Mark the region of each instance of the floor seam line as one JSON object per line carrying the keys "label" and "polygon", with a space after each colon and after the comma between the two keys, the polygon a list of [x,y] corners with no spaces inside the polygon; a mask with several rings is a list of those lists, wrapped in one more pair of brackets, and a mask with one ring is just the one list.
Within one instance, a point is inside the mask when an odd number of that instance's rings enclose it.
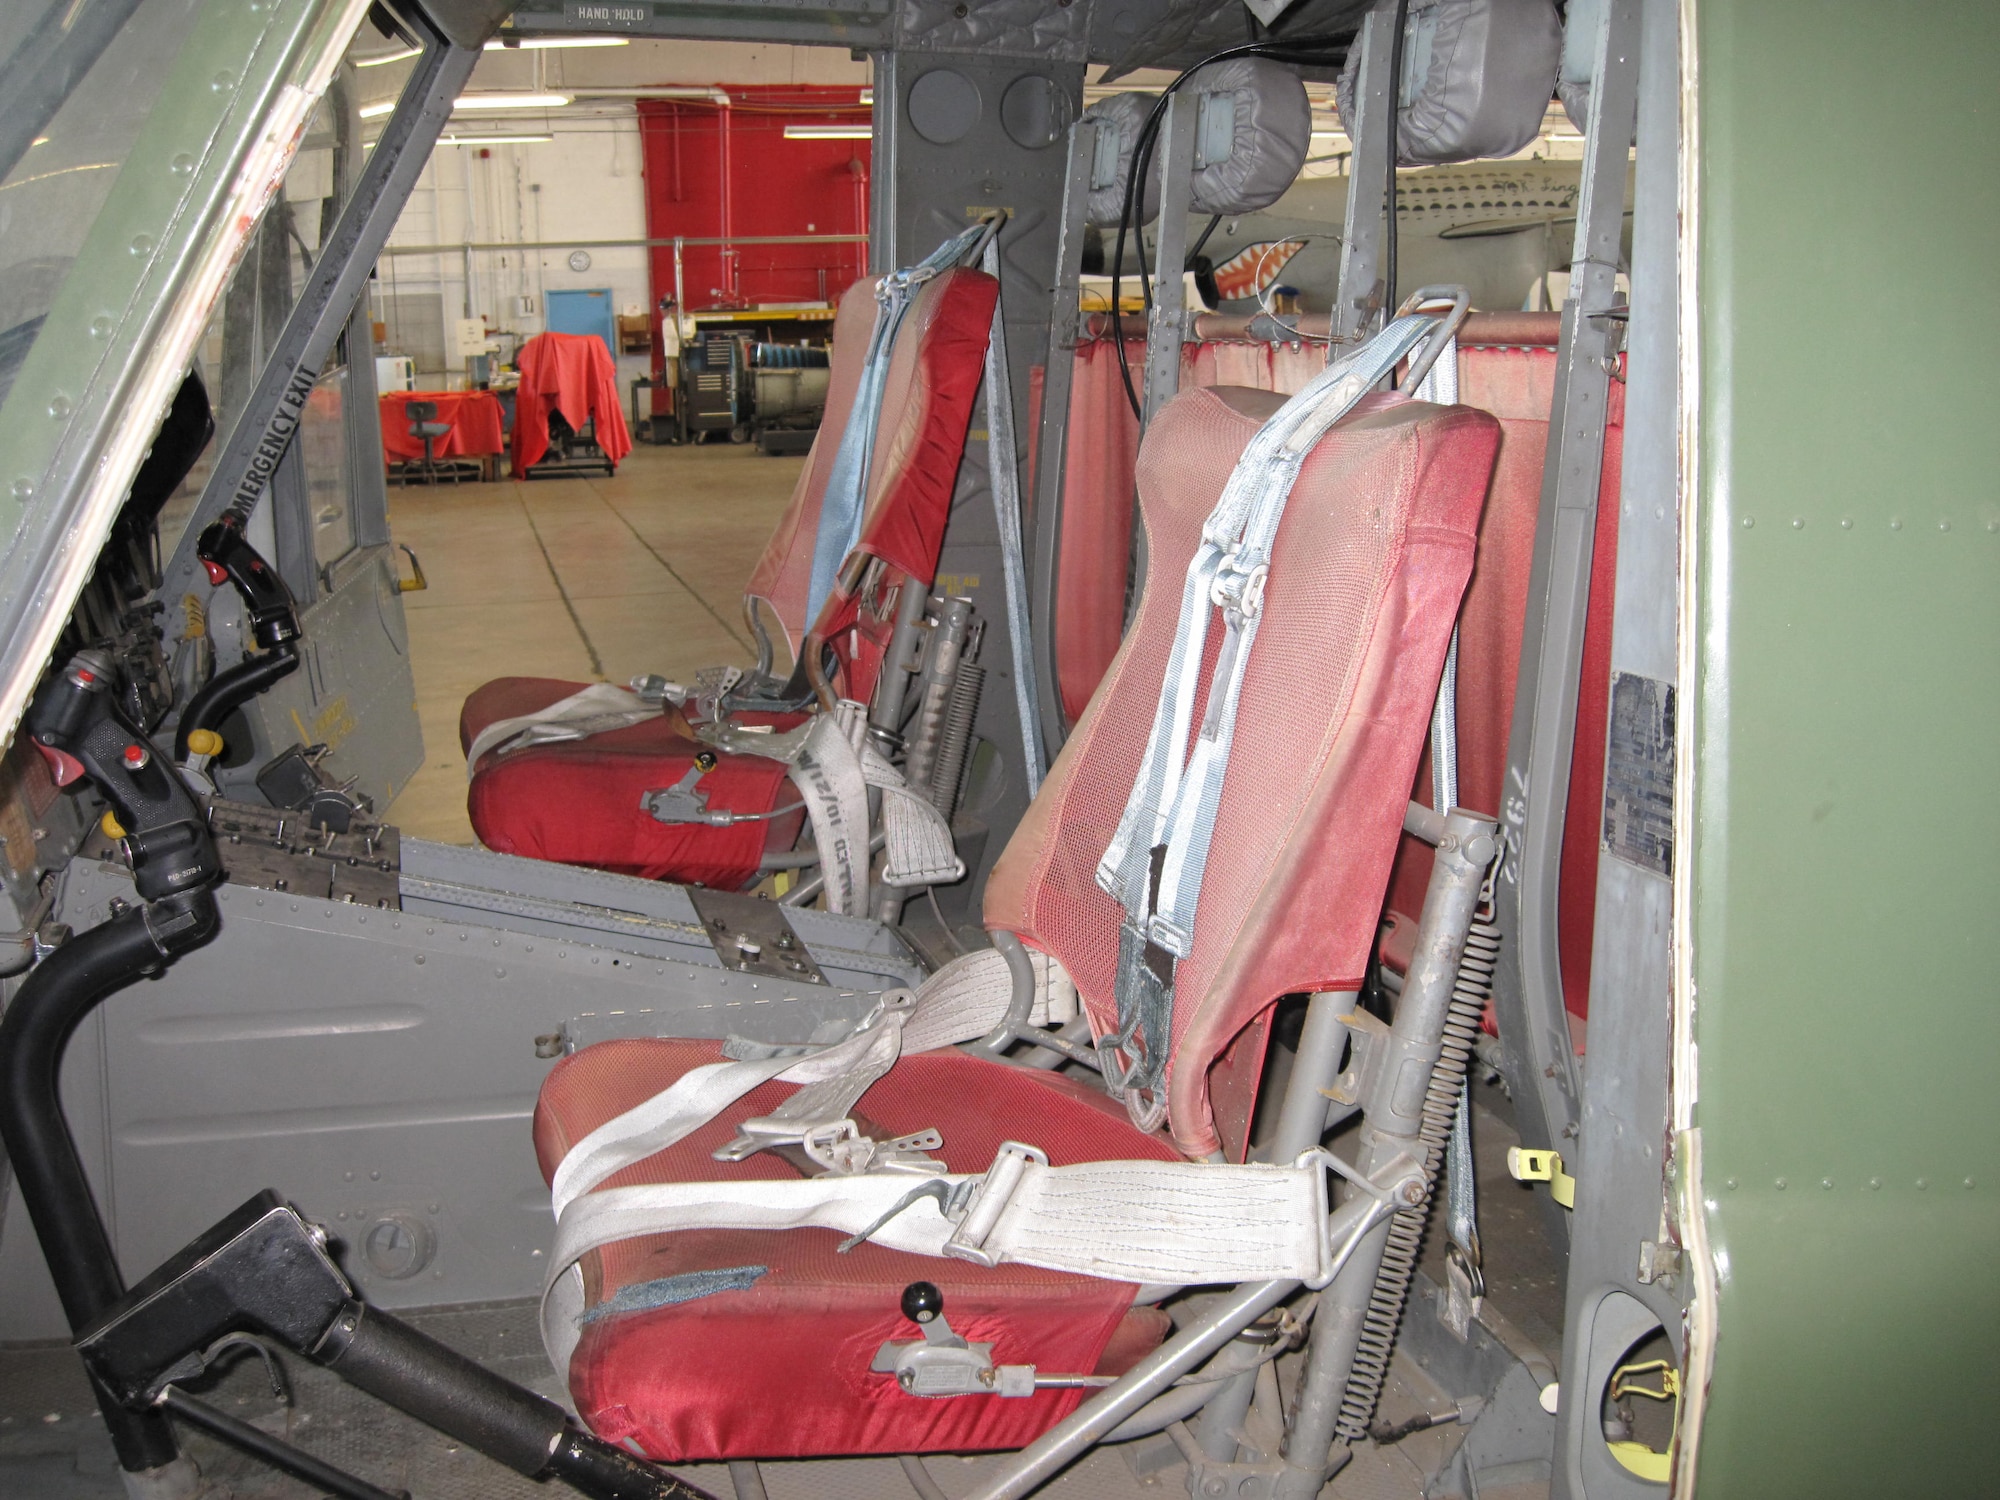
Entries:
{"label": "floor seam line", "polygon": [[602,660],[581,619],[554,563],[533,516],[524,499],[517,494],[517,501],[566,610],[589,658],[593,675],[597,680],[605,680],[605,672]]}
{"label": "floor seam line", "polygon": [[714,608],[703,594],[684,578],[674,567],[637,529],[616,503],[599,491],[594,480],[585,480],[599,499],[620,521],[646,551],[719,623],[733,640],[747,652],[757,649],[741,635],[734,624]]}

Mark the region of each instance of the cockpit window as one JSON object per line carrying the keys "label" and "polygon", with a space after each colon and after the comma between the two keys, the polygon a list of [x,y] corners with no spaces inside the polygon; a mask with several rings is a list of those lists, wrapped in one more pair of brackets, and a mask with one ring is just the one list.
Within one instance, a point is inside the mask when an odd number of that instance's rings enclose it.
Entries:
{"label": "cockpit window", "polygon": [[[0,184],[0,408],[4,408],[17,375],[72,267],[85,237],[105,205],[199,11],[198,0],[141,0],[136,6],[80,5],[74,0],[18,0],[0,13],[0,165],[7,172]],[[102,12],[130,9],[131,19],[114,31],[103,25]]]}

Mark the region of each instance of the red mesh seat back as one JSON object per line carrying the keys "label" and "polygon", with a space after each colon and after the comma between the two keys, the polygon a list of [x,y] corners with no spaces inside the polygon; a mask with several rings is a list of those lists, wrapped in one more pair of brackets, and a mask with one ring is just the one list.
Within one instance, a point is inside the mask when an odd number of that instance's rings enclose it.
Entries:
{"label": "red mesh seat back", "polygon": [[745,589],[746,598],[762,601],[774,615],[795,657],[809,622],[805,617],[814,545],[822,503],[840,439],[852,410],[866,356],[877,305],[873,279],[863,279],[850,286],[840,299],[834,325],[827,398],[821,422],[786,509],[770,537]]}
{"label": "red mesh seat back", "polygon": [[[1120,645],[1129,559],[1138,430],[1114,342],[1106,337],[1080,341],[1075,352],[1066,446],[1056,608],[1058,678],[1064,713],[1072,723],[1080,717]],[[1324,345],[1212,340],[1184,344],[1180,387],[1224,385],[1294,394],[1325,367]],[[1135,389],[1142,384],[1147,349],[1144,339],[1130,338],[1125,345]]]}
{"label": "red mesh seat back", "polygon": [[[926,587],[931,584],[966,438],[971,409],[980,383],[998,284],[983,272],[960,267],[927,281],[911,302],[892,351],[873,453],[858,548]],[[805,619],[815,540],[828,480],[858,390],[877,307],[873,280],[863,280],[844,294],[838,311],[826,412],[793,496],[746,588],[746,596],[766,602],[779,620],[794,656],[810,626],[839,651],[858,649],[855,640],[843,638],[859,613],[858,601],[830,597],[817,622]],[[849,682],[847,696],[866,699],[876,667],[867,666],[865,683]]]}
{"label": "red mesh seat back", "polygon": [[945,272],[923,285],[898,332],[887,375],[857,550],[886,565],[861,593],[851,594],[837,582],[812,626],[812,634],[832,645],[839,662],[839,695],[861,702],[870,700],[892,631],[898,590],[907,579],[928,590],[932,583],[966,441],[970,416],[982,379],[999,283],[983,272],[961,268]]}
{"label": "red mesh seat back", "polygon": [[[1506,319],[1505,334],[1523,343],[1461,346],[1460,402],[1492,413],[1502,425],[1500,448],[1479,532],[1479,551],[1461,615],[1458,696],[1459,799],[1463,806],[1487,813],[1500,813],[1556,371],[1557,314],[1519,314]],[[1587,1013],[1602,789],[1622,444],[1623,384],[1611,383],[1571,775],[1559,881],[1558,931],[1566,1007],[1579,1018]],[[1419,915],[1433,860],[1427,845],[1405,837],[1392,878],[1388,906],[1404,919]],[[1412,796],[1431,802],[1429,751],[1425,751]]]}
{"label": "red mesh seat back", "polygon": [[[1358,986],[1364,970],[1450,631],[1471,565],[1477,524],[1499,432],[1487,414],[1378,396],[1326,436],[1303,466],[1274,548],[1261,628],[1245,674],[1231,760],[1219,804],[1190,955],[1177,966],[1168,1116],[1175,1142],[1194,1155],[1220,1147],[1209,1102],[1209,1068],[1236,1035],[1286,992]],[[1138,484],[1153,562],[1132,631],[988,883],[984,919],[1054,954],[1073,976],[1100,1034],[1112,1027],[1120,908],[1093,880],[1132,785],[1159,697],[1187,567],[1203,525],[1244,447],[1282,398],[1263,392],[1210,389],[1182,393],[1157,416],[1138,460]]]}
{"label": "red mesh seat back", "polygon": [[[795,1231],[695,1230],[634,1238],[592,1252],[581,1262],[588,1304],[595,1308],[626,1287],[694,1271],[753,1265],[766,1269],[752,1286],[657,1309],[601,1317],[586,1324],[566,1375],[579,1412],[598,1434],[667,1460],[965,1451],[1020,1446],[1069,1413],[1088,1392],[1054,1388],[1020,1399],[910,1397],[868,1366],[883,1342],[916,1336],[898,1305],[904,1286],[925,1279],[941,1287],[952,1328],[972,1341],[993,1341],[996,1363],[1032,1363],[1046,1372],[1122,1374],[1170,1329],[1163,1311],[1132,1307],[1133,1286],[1010,1263],[991,1268],[863,1244],[843,1256],[837,1231],[810,1228]],[[1066,1078],[946,1051],[905,1058],[861,1098],[856,1110],[880,1132],[941,1131],[940,1155],[952,1172],[983,1172],[1006,1139],[1032,1140],[1058,1165],[1109,1159],[1173,1159],[1165,1140],[1139,1133],[1104,1095]],[[692,1067],[720,1060],[716,1042],[638,1039],[606,1042],[582,1050],[552,1068],[535,1109],[534,1141],[545,1176],[584,1134],[667,1086]],[[711,1155],[746,1117],[767,1113],[794,1090],[773,1082],[750,1093],[680,1143],[609,1178],[607,1185],[796,1178],[794,1168],[768,1153],[725,1164]]]}

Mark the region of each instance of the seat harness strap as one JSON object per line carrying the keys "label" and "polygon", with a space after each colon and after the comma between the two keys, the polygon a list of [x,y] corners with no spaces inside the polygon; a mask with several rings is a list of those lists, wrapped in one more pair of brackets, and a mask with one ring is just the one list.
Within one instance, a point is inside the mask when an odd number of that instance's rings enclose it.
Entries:
{"label": "seat harness strap", "polygon": [[947,240],[916,266],[890,272],[876,284],[878,307],[855,400],[841,437],[822,502],[816,534],[805,616],[807,624],[816,621],[832,589],[842,563],[859,541],[867,496],[868,480],[888,373],[898,332],[912,301],[923,284],[966,260],[990,232],[984,221]]}
{"label": "seat harness strap", "polygon": [[869,910],[870,852],[869,792],[879,793],[885,853],[882,882],[895,888],[950,883],[966,873],[955,849],[949,825],[934,805],[909,787],[902,773],[867,741],[865,706],[842,699],[831,714],[818,714],[804,726],[778,734],[747,730],[722,722],[702,725],[697,732],[705,741],[732,753],[752,754],[784,762],[806,806],[818,848],[828,910],[857,916]]}
{"label": "seat harness strap", "polygon": [[[1197,904],[1228,764],[1246,666],[1258,631],[1274,540],[1293,486],[1316,442],[1440,325],[1435,317],[1418,314],[1397,318],[1364,345],[1332,364],[1288,400],[1247,444],[1206,524],[1185,576],[1180,614],[1153,724],[1123,816],[1096,869],[1097,884],[1124,907],[1116,981],[1117,1030],[1099,1041],[1105,1077],[1142,1129],[1155,1128],[1164,1116],[1175,963],[1191,951]],[[1199,730],[1189,747],[1211,613],[1222,611],[1224,632]]]}
{"label": "seat harness strap", "polygon": [[466,751],[466,775],[470,781],[480,760],[490,752],[510,753],[536,745],[578,740],[624,728],[661,715],[662,699],[645,697],[629,688],[596,682],[538,711],[494,721],[479,732]]}

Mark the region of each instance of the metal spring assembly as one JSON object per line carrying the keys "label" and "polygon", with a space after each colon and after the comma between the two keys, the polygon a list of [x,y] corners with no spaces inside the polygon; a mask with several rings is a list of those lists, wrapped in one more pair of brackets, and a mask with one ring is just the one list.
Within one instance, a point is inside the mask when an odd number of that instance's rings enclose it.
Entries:
{"label": "metal spring assembly", "polygon": [[1335,1429],[1338,1442],[1353,1445],[1366,1435],[1380,1395],[1414,1269],[1418,1259],[1440,1161],[1453,1127],[1471,1054],[1479,1033],[1499,956],[1500,934],[1487,906],[1471,922],[1455,980],[1444,1030],[1442,1052],[1432,1071],[1423,1106],[1419,1137],[1426,1190],[1422,1204],[1398,1210],[1393,1216]]}
{"label": "metal spring assembly", "polygon": [[985,668],[963,656],[959,662],[942,732],[939,738],[930,791],[931,801],[947,820],[951,818],[959,802],[960,789],[985,675]]}

